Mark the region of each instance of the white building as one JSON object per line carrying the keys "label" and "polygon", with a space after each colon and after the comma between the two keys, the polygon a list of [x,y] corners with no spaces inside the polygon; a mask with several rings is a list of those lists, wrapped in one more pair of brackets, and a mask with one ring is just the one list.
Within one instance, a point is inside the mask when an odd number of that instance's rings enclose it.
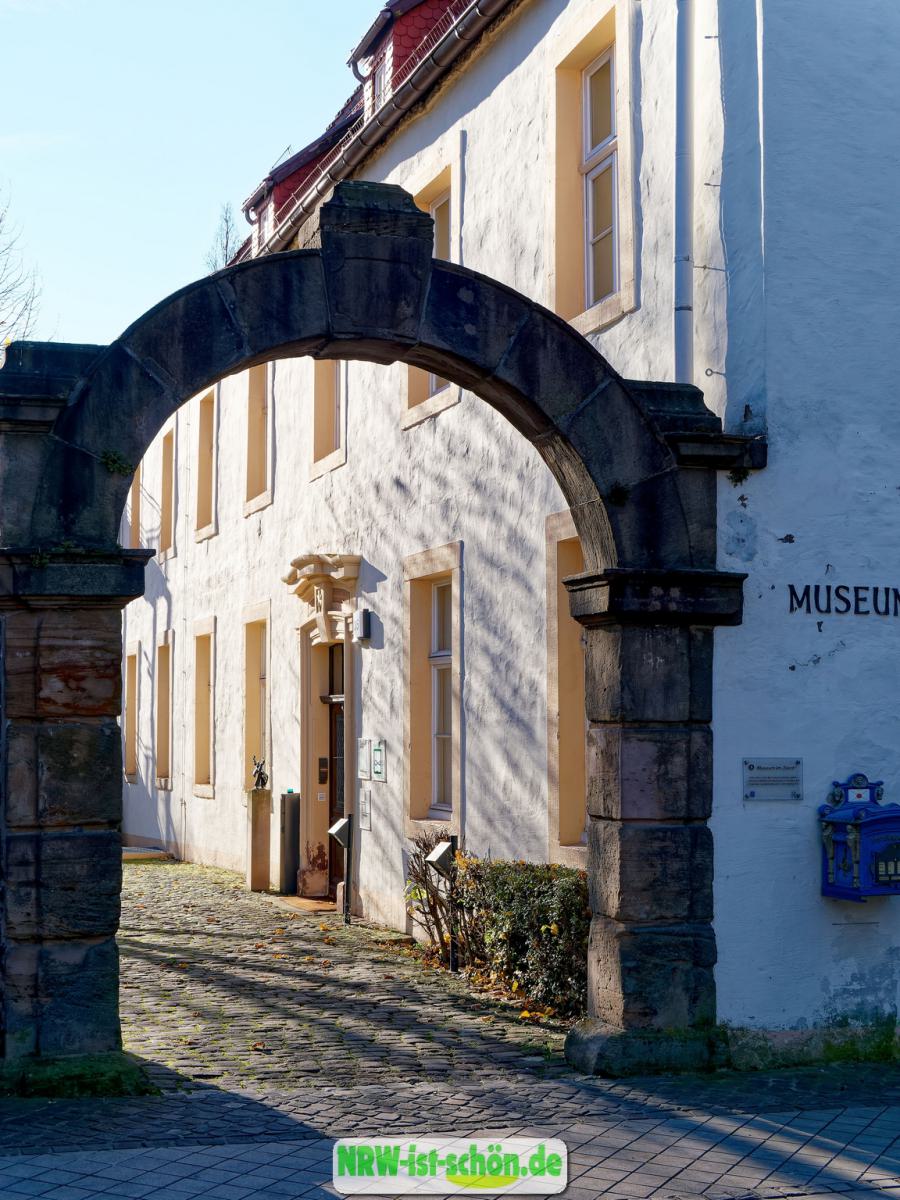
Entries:
{"label": "white building", "polygon": [[[398,183],[435,217],[435,254],[500,279],[571,321],[625,377],[697,384],[729,433],[766,435],[768,469],[719,481],[719,567],[746,573],[744,624],[716,632],[714,734],[715,919],[719,1018],[740,1026],[787,1029],[897,1010],[900,908],[889,895],[858,904],[822,897],[819,807],[835,781],[859,770],[886,782],[887,800],[900,800],[900,727],[896,713],[897,613],[881,589],[900,587],[892,553],[898,534],[900,418],[891,404],[900,248],[894,211],[900,168],[880,131],[897,129],[900,11],[886,0],[865,0],[853,9],[809,0],[534,0],[482,3],[392,0],[353,53],[361,89],[324,137],[266,178],[247,203],[255,224],[247,255],[295,245],[330,176]],[[297,360],[254,368],[184,405],[155,441],[136,478],[122,542],[156,547],[144,597],[126,610],[125,827],[129,842],[164,845],[183,858],[244,870],[253,754],[265,760],[276,811],[271,830],[271,885],[281,881],[278,797],[291,791],[301,796],[300,885],[310,895],[329,890],[328,823],[340,809],[370,799],[371,827],[359,829],[359,910],[371,919],[404,927],[404,855],[410,836],[435,822],[452,827],[476,854],[583,863],[585,748],[579,630],[560,579],[581,569],[575,531],[551,472],[499,414],[460,388],[406,366]],[[772,757],[802,761],[800,800],[746,800],[742,763]],[[384,744],[384,779],[357,779],[357,739]],[[430,62],[432,79],[418,104],[408,91],[411,72]],[[449,68],[444,51],[462,29],[472,43]],[[352,614],[370,611],[370,636],[352,640]]]}

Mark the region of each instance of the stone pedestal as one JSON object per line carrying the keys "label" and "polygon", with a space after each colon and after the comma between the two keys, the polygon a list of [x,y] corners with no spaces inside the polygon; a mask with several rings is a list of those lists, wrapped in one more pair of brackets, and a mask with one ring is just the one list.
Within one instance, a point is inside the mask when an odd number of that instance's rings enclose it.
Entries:
{"label": "stone pedestal", "polygon": [[272,795],[269,789],[253,789],[246,793],[247,799],[247,841],[246,874],[247,888],[252,891],[266,891],[270,888],[271,829]]}

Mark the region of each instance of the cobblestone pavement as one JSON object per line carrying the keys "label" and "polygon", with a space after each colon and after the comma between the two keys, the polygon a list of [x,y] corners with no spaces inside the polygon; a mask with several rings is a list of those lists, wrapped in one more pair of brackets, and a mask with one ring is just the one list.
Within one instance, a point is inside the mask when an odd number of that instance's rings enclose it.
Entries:
{"label": "cobblestone pavement", "polygon": [[900,1197],[900,1069],[871,1063],[743,1076],[729,1073],[622,1081],[588,1079],[569,1072],[561,1056],[563,1030],[520,1021],[519,1010],[468,993],[463,982],[406,957],[397,936],[357,925],[347,931],[333,915],[290,913],[269,898],[247,894],[233,874],[180,865],[145,863],[126,867],[121,949],[123,1026],[126,1048],[145,1060],[160,1096],[104,1101],[0,1100],[0,1197],[44,1196],[56,1200],[141,1198],[231,1200],[331,1196],[331,1144],[337,1136],[396,1133],[538,1134],[564,1138],[570,1152],[567,1196],[579,1200],[786,1197]]}

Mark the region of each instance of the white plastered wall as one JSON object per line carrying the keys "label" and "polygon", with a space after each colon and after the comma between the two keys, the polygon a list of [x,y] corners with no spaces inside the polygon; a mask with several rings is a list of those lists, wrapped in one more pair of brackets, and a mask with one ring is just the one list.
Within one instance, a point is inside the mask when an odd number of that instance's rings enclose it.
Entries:
{"label": "white plastered wall", "polygon": [[[887,301],[900,277],[895,209],[900,172],[878,131],[899,115],[890,61],[897,62],[900,15],[891,0],[869,0],[855,11],[805,0],[694,0],[695,138],[695,380],[731,432],[769,431],[770,466],[735,487],[723,476],[719,488],[720,567],[748,572],[744,626],[717,631],[714,696],[717,979],[720,1017],[737,1023],[782,1028],[896,1003],[900,900],[851,905],[820,897],[816,810],[832,780],[859,769],[886,780],[889,799],[900,799],[900,746],[895,699],[900,627],[894,619],[789,615],[786,584],[827,581],[900,586],[896,557],[900,418],[893,402],[896,317]],[[147,597],[128,608],[126,639],[141,644],[140,782],[124,787],[129,835],[163,839],[197,860],[242,868],[245,818],[240,777],[242,609],[271,598],[272,793],[299,786],[299,657],[296,628],[309,614],[279,579],[295,555],[320,551],[363,555],[358,601],[374,612],[372,641],[352,654],[360,705],[355,736],[386,738],[387,782],[372,784],[372,830],[360,832],[360,883],[368,916],[403,926],[402,559],[429,547],[463,542],[463,820],[469,848],[499,856],[544,858],[547,846],[545,517],[563,507],[561,493],[538,457],[498,415],[466,391],[458,405],[403,431],[404,366],[348,365],[346,463],[310,482],[312,365],[300,360],[274,366],[273,502],[248,518],[242,516],[245,377],[223,381],[218,404],[218,535],[196,545],[193,538],[194,406],[177,414],[178,522],[175,556],[148,568]],[[454,172],[454,256],[547,304],[552,296],[553,73],[560,58],[606,14],[593,0],[532,0],[366,168],[364,176],[420,191],[449,164]],[[674,5],[672,0],[620,0],[616,29],[626,28],[631,84],[636,310],[591,337],[622,375],[672,379],[672,211],[674,151]],[[190,629],[214,612],[216,623],[216,782],[214,799],[195,797],[183,772],[192,760],[190,721],[178,718],[191,691]],[[153,790],[150,649],[168,626],[175,628],[175,776],[171,793]],[[740,759],[757,754],[803,757],[805,796],[801,804],[753,806],[742,801]],[[145,537],[153,545],[160,458],[158,438],[143,467]]]}

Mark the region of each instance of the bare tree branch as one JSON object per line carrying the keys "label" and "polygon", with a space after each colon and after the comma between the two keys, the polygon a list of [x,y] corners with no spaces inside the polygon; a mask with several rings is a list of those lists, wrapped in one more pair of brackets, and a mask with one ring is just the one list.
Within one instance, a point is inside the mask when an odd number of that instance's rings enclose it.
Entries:
{"label": "bare tree branch", "polygon": [[242,243],[231,202],[221,205],[220,216],[213,243],[206,255],[204,261],[211,274],[227,266],[237,252]]}
{"label": "bare tree branch", "polygon": [[25,266],[20,247],[20,230],[12,224],[10,199],[7,193],[0,193],[0,362],[5,346],[11,341],[25,339],[32,334],[37,317],[40,294],[40,284],[36,271]]}

